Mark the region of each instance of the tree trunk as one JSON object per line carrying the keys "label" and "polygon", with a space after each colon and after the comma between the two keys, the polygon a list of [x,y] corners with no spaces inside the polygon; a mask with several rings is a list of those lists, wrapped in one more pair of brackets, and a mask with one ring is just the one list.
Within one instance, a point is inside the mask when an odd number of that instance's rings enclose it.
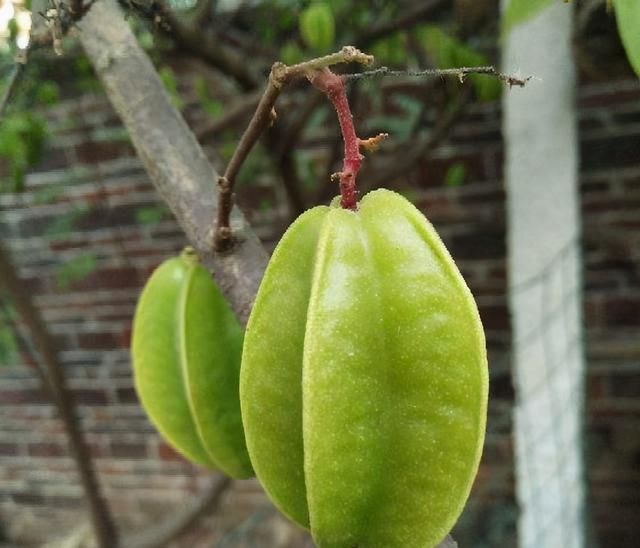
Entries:
{"label": "tree trunk", "polygon": [[147,55],[140,47],[114,0],[100,0],[93,5],[87,14],[78,24],[80,40],[112,104],[122,120],[145,167],[153,184],[171,209],[186,235],[214,276],[241,321],[245,324],[269,257],[237,207],[233,210],[231,224],[238,242],[231,252],[217,254],[213,250],[214,221],[217,217],[218,175],[210,164],[192,132],[174,107]]}

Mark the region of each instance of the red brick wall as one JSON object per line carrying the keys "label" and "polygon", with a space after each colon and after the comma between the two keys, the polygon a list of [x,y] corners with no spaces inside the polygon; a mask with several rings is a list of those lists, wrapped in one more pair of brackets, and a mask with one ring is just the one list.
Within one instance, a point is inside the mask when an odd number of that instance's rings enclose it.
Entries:
{"label": "red brick wall", "polygon": [[[59,344],[65,371],[107,495],[123,524],[143,526],[199,488],[207,478],[174,454],[158,437],[140,409],[132,387],[128,348],[132,313],[139,290],[153,267],[187,243],[169,215],[155,225],[140,225],[139,210],[160,204],[111,110],[100,95],[58,105],[49,114],[53,136],[46,158],[28,177],[29,192],[18,196],[0,195],[0,229]],[[583,212],[586,341],[588,366],[587,445],[593,527],[602,546],[632,546],[638,534],[640,471],[640,175],[640,89],[635,81],[583,88],[580,94],[581,183]],[[493,547],[513,544],[514,507],[510,411],[513,398],[509,358],[509,317],[506,294],[504,190],[501,181],[502,163],[499,105],[482,105],[473,108],[448,139],[404,183],[410,183],[413,197],[439,230],[477,297],[487,334],[492,375],[490,421],[485,453],[475,492],[457,536],[462,546],[469,546],[482,537]],[[76,522],[81,493],[66,449],[62,427],[41,391],[24,355],[23,362],[0,371],[0,517],[5,529],[31,538],[48,529],[32,524]],[[95,254],[97,270],[62,290],[57,280],[63,265],[86,253]],[[231,497],[235,509],[225,524],[237,523],[253,509],[265,504],[253,482],[247,482]],[[254,208],[250,213],[260,235],[272,245],[285,218],[282,206],[265,214]],[[464,185],[454,188],[442,186],[443,175],[453,162],[463,162],[468,173]],[[72,232],[54,236],[56,219],[76,209]],[[64,188],[64,192],[50,202],[41,203],[46,188]],[[277,204],[279,194],[266,187],[259,192]],[[240,204],[254,203],[247,187],[239,195]]]}

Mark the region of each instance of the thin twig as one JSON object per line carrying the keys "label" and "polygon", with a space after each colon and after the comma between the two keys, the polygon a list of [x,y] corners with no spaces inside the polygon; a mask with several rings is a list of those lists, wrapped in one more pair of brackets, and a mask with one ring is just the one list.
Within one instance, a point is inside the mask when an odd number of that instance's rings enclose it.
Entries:
{"label": "thin twig", "polygon": [[221,475],[213,479],[197,498],[189,503],[188,507],[171,519],[167,519],[158,527],[142,533],[138,536],[127,539],[123,544],[130,548],[162,548],[181,535],[206,514],[213,514],[215,510],[220,504],[224,494],[229,490],[233,483],[230,478]]}
{"label": "thin twig", "polygon": [[336,174],[340,183],[341,203],[342,208],[355,210],[357,206],[356,178],[361,166],[362,158],[360,151],[360,141],[356,133],[343,79],[326,68],[321,71],[316,71],[310,78],[312,85],[325,93],[334,106],[337,114],[344,143],[344,158],[342,171]]}
{"label": "thin twig", "polygon": [[257,141],[258,138],[273,119],[273,106],[280,93],[281,86],[276,83],[271,75],[266,89],[257,106],[253,116],[234,151],[225,171],[224,176],[229,182],[230,186],[230,190],[232,190],[236,178],[246,158]]}
{"label": "thin twig", "polygon": [[219,196],[218,205],[219,203],[216,222],[216,229],[214,235],[214,243],[215,249],[219,252],[226,251],[231,248],[232,240],[232,231],[230,225],[230,218],[234,200],[234,196],[229,179],[225,176],[220,176],[217,181]]}
{"label": "thin twig", "polygon": [[1,99],[0,100],[0,119],[4,114],[5,110],[25,69],[27,58],[28,49],[23,49],[16,54],[15,61],[13,66],[6,86]]}
{"label": "thin twig", "polygon": [[214,32],[204,32],[199,30],[193,25],[189,24],[168,6],[166,0],[156,0],[152,3],[153,9],[149,9],[144,3],[128,0],[117,0],[123,5],[124,9],[133,9],[143,17],[151,19],[156,28],[175,40],[177,44],[185,50],[192,52],[235,79],[244,90],[249,91],[258,87],[260,81],[247,63],[236,51],[221,44]]}
{"label": "thin twig", "polygon": [[305,201],[302,195],[298,174],[293,155],[286,152],[277,152],[280,144],[284,142],[286,138],[281,128],[275,124],[267,129],[266,136],[267,142],[271,150],[276,151],[272,158],[282,179],[282,183],[289,203],[289,210],[292,220],[299,215],[306,209],[305,205]]}
{"label": "thin twig", "polygon": [[533,76],[523,77],[501,73],[493,66],[464,67],[445,69],[429,69],[417,71],[405,70],[392,70],[385,66],[372,70],[358,73],[342,75],[346,82],[348,82],[379,77],[384,77],[388,76],[395,77],[439,77],[456,76],[462,83],[467,76],[473,74],[479,74],[493,76],[510,86],[524,87]]}
{"label": "thin twig", "polygon": [[[272,68],[267,86],[252,118],[230,160],[223,177],[229,183],[225,185],[225,190],[219,193],[219,206],[221,210],[231,209],[233,188],[237,175],[246,158],[262,133],[273,119],[275,103],[282,89],[291,82],[333,65],[342,63],[357,62],[364,64],[369,64],[373,61],[373,57],[365,54],[351,46],[345,46],[341,51],[298,64],[289,66],[282,63],[275,63]],[[217,251],[228,250],[232,246],[231,235],[228,225],[218,224],[215,231],[214,242]],[[224,222],[225,218],[217,217]]]}
{"label": "thin twig", "polygon": [[283,87],[292,81],[304,77],[312,72],[340,63],[357,62],[368,64],[372,62],[373,58],[350,46],[346,46],[339,52],[305,62],[296,65],[288,66],[281,63],[274,63],[269,78],[268,84],[249,124],[241,138],[228,165],[224,175],[233,187],[235,179],[243,163],[259,137],[271,120],[274,105]]}

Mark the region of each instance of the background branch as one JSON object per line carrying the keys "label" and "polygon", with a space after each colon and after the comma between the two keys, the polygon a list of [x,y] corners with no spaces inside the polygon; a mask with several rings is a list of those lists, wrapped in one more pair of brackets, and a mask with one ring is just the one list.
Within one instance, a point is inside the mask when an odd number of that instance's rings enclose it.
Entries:
{"label": "background branch", "polygon": [[279,127],[275,125],[267,129],[267,142],[271,150],[276,152],[273,155],[277,168],[280,173],[289,204],[290,215],[294,218],[301,214],[307,208],[300,189],[300,183],[294,159],[294,155],[292,150],[282,153],[277,152],[281,143],[286,140],[287,134]]}
{"label": "background branch", "polygon": [[0,99],[0,119],[3,117],[7,106],[16,88],[21,77],[24,72],[27,59],[27,49],[19,51],[16,55],[15,61],[10,73],[7,83],[1,98]]}
{"label": "background branch", "polygon": [[108,507],[101,493],[100,487],[92,465],[91,455],[74,410],[73,398],[68,390],[55,345],[37,309],[32,303],[29,292],[20,279],[7,251],[0,241],[0,289],[10,296],[17,312],[27,328],[34,346],[39,354],[39,361],[45,369],[40,369],[40,365],[36,364],[36,370],[44,388],[49,394],[64,425],[70,453],[75,463],[89,508],[94,533],[99,548],[117,548],[118,544],[117,532]]}
{"label": "background branch", "polygon": [[398,18],[374,26],[355,40],[356,46],[360,48],[365,49],[374,42],[398,31],[412,28],[423,21],[427,20],[436,9],[446,4],[446,0],[423,0],[423,1],[405,11]]}
{"label": "background branch", "polygon": [[166,520],[160,525],[137,536],[127,539],[125,544],[126,548],[162,548],[188,530],[200,519],[206,515],[213,512],[220,503],[225,492],[229,490],[233,483],[230,478],[220,475],[212,480],[199,496],[188,504],[187,508],[180,513]]}
{"label": "background branch", "polygon": [[246,91],[258,88],[260,81],[259,76],[250,70],[246,61],[233,50],[225,47],[214,33],[200,26],[197,18],[191,21],[181,18],[169,8],[164,0],[153,0],[158,7],[156,11],[142,10],[143,4],[121,0],[124,9],[131,8],[144,17],[160,18],[161,24],[154,23],[160,31],[172,37],[181,48],[198,56],[234,79]]}
{"label": "background branch", "polygon": [[394,162],[390,165],[384,167],[373,165],[367,165],[361,179],[367,182],[366,188],[361,188],[362,192],[377,187],[397,178],[413,169],[418,161],[423,158],[442,141],[446,138],[451,128],[459,118],[463,115],[473,98],[473,89],[469,86],[464,86],[447,107],[442,110],[431,131],[426,139],[416,143],[403,153],[401,163]]}

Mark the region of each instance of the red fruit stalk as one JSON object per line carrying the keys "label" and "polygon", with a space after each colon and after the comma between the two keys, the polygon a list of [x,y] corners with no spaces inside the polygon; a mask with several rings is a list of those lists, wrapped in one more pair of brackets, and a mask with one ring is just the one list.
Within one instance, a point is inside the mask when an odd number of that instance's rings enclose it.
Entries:
{"label": "red fruit stalk", "polygon": [[359,151],[361,140],[357,137],[343,79],[326,68],[310,74],[309,79],[314,86],[325,93],[335,107],[344,141],[344,158],[342,171],[336,174],[339,180],[342,208],[354,210],[357,208],[357,202],[356,177],[362,162],[362,156]]}

